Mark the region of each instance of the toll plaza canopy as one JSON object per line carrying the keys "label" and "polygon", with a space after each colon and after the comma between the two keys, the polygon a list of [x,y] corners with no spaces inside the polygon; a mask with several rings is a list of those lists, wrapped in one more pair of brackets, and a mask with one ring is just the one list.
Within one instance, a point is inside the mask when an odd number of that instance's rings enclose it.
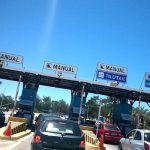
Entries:
{"label": "toll plaza canopy", "polygon": [[108,96],[116,97],[121,98],[126,98],[132,100],[139,100],[139,96],[141,100],[141,101],[149,103],[150,101],[150,92],[136,89],[119,86],[116,87],[105,84],[99,83],[101,82],[92,81],[80,80],[76,78],[70,78],[62,77],[58,77],[58,75],[52,75],[46,74],[42,72],[41,73],[37,72],[30,71],[28,70],[5,66],[1,68],[0,69],[0,78],[9,80],[18,81],[21,74],[22,76],[22,82],[27,82],[36,83],[36,84],[48,86],[60,88],[74,90],[81,90],[83,85],[85,86],[85,92],[90,93],[100,94]]}

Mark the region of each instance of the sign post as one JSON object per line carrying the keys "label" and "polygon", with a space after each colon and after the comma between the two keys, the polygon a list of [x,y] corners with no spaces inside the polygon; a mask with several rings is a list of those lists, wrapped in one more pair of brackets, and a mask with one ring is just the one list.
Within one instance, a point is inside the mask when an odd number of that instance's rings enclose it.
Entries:
{"label": "sign post", "polygon": [[22,75],[20,75],[19,78],[18,84],[16,92],[14,104],[12,112],[12,116],[14,116],[14,113],[16,105],[18,94],[21,81]]}
{"label": "sign post", "polygon": [[80,124],[81,120],[82,107],[83,100],[84,94],[84,86],[83,84],[81,95],[80,108],[79,113],[78,124]]}
{"label": "sign post", "polygon": [[101,103],[101,99],[97,99],[99,100],[99,106],[98,119],[97,123],[96,136],[98,139],[98,132],[99,124],[101,113],[101,108],[102,104]]}

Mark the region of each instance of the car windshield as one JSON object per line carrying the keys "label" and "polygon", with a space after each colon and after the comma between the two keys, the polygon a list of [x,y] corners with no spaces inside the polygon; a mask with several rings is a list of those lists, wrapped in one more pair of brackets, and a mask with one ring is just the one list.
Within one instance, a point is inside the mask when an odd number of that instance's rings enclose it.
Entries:
{"label": "car windshield", "polygon": [[144,133],[144,141],[150,142],[150,133]]}
{"label": "car windshield", "polygon": [[109,130],[119,130],[119,128],[115,125],[108,124],[104,126],[106,127],[105,128]]}
{"label": "car windshield", "polygon": [[66,122],[55,120],[56,121],[52,120],[54,121],[46,121],[41,130],[43,132],[47,132],[54,133],[63,134],[70,135],[81,136],[81,131],[78,125],[79,124],[74,123]]}

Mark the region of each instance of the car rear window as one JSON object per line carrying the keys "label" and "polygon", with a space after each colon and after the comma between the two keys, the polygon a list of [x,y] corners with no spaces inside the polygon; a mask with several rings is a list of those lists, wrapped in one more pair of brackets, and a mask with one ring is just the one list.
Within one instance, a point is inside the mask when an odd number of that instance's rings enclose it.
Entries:
{"label": "car rear window", "polygon": [[109,125],[105,125],[105,128],[111,130],[119,130],[119,129],[116,125],[112,125],[108,124]]}
{"label": "car rear window", "polygon": [[78,125],[79,124],[73,123],[60,121],[54,120],[56,121],[52,120],[54,121],[46,121],[41,130],[44,132],[56,133],[60,134],[73,135],[77,136],[81,136],[81,134],[82,134],[80,129]]}
{"label": "car rear window", "polygon": [[150,133],[144,133],[144,141],[150,142]]}

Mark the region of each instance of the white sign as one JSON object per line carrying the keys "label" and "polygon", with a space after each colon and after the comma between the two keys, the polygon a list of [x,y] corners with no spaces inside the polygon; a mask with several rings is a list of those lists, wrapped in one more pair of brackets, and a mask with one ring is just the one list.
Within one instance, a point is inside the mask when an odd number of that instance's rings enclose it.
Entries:
{"label": "white sign", "polygon": [[98,63],[97,70],[105,72],[108,72],[120,74],[127,75],[128,69],[126,68],[113,65],[107,64],[99,64]]}
{"label": "white sign", "polygon": [[145,80],[150,81],[150,72],[146,72],[145,75]]}
{"label": "white sign", "polygon": [[0,60],[6,61],[9,62],[18,63],[22,63],[23,61],[23,56],[12,54],[1,52],[0,53]]}
{"label": "white sign", "polygon": [[72,66],[61,64],[58,63],[45,61],[44,64],[44,69],[48,69],[62,72],[74,74],[78,74],[77,73],[78,68],[74,66]]}

